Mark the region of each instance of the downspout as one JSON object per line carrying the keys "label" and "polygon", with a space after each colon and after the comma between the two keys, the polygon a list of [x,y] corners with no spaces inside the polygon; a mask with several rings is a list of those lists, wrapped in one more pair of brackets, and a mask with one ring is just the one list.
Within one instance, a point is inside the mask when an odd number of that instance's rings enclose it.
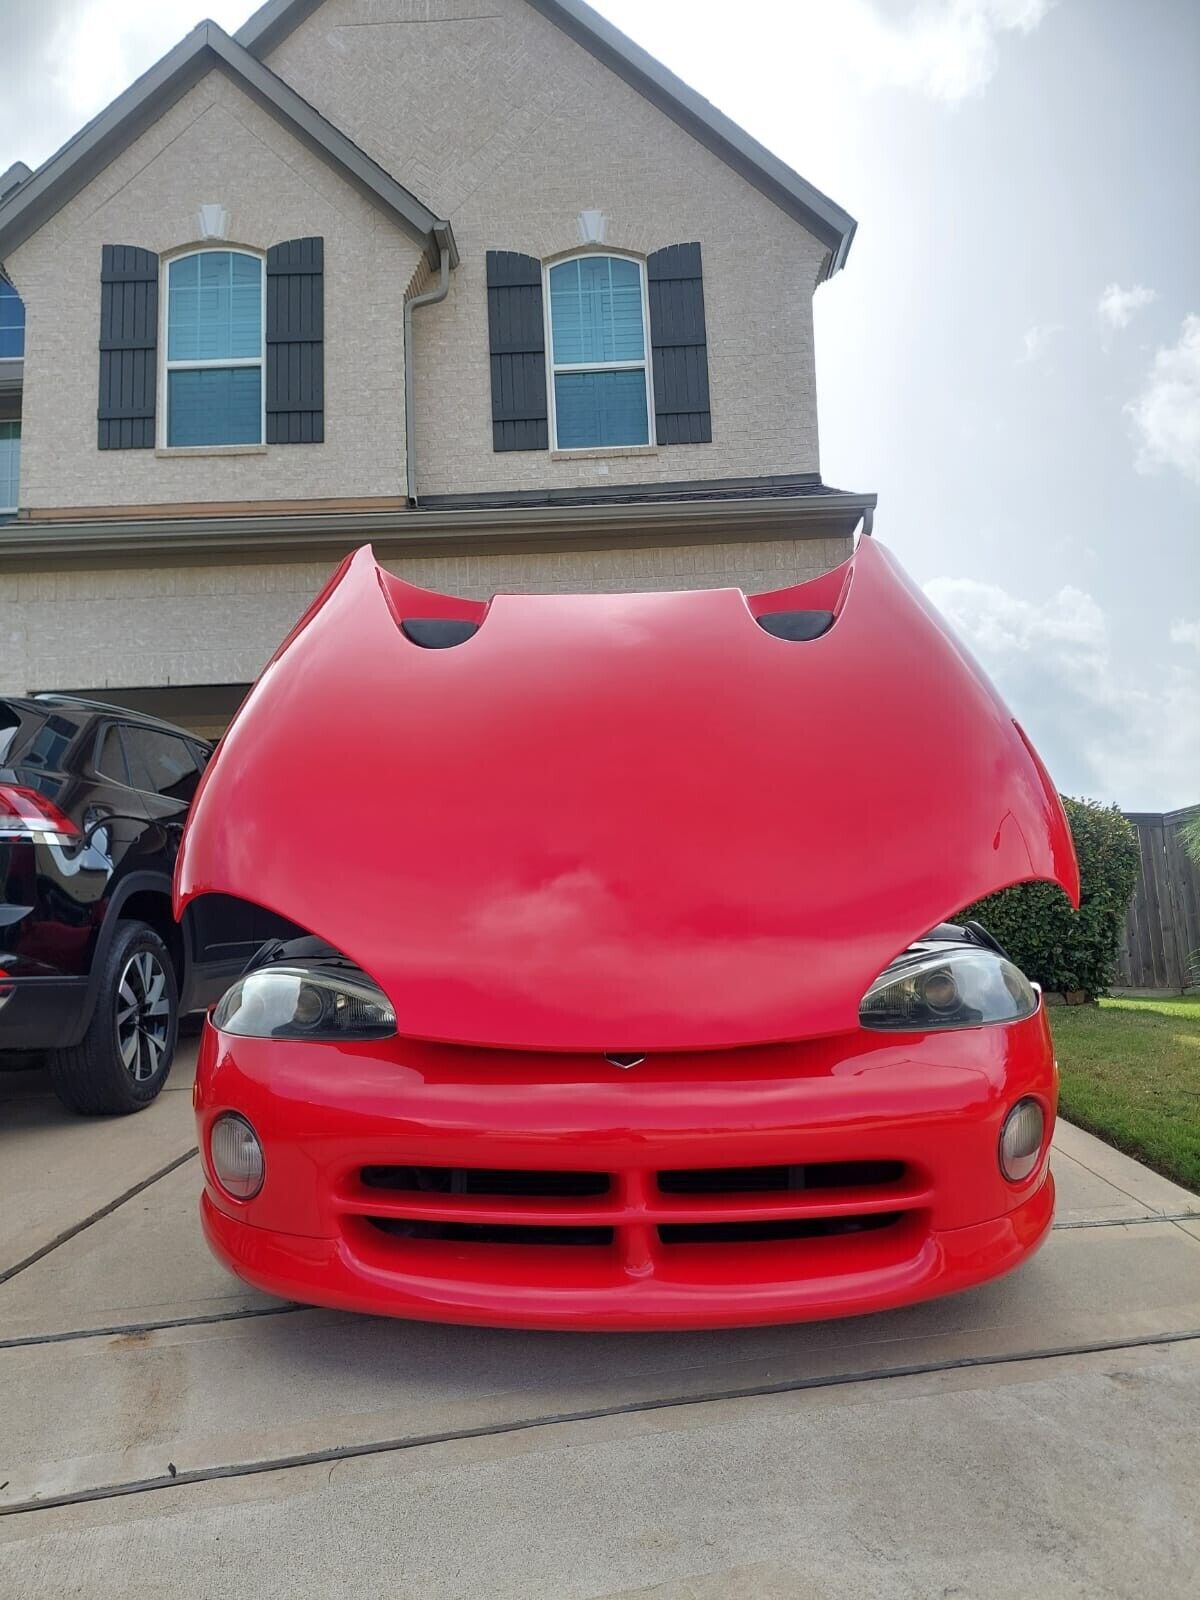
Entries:
{"label": "downspout", "polygon": [[446,243],[439,242],[439,278],[437,287],[405,301],[403,316],[403,341],[406,471],[409,505],[414,508],[419,504],[416,475],[416,441],[413,364],[413,312],[419,307],[435,304],[445,299],[448,293],[450,265],[450,253]]}

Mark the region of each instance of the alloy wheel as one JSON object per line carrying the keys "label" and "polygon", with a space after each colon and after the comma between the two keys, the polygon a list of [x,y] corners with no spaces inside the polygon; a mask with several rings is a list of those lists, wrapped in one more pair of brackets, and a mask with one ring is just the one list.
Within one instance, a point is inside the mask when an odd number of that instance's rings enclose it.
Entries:
{"label": "alloy wheel", "polygon": [[166,1050],[171,1018],[166,975],[160,962],[151,952],[143,950],[132,955],[125,964],[118,986],[116,1025],[118,1048],[124,1068],[136,1082],[144,1082],[154,1077],[161,1065]]}

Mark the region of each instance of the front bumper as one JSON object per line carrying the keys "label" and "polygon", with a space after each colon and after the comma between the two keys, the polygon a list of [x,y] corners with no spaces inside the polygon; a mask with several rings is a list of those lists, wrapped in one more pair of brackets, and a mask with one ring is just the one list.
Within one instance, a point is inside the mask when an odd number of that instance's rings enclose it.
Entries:
{"label": "front bumper", "polygon": [[[1054,1191],[1046,1160],[1056,1101],[1056,1077],[1046,1020],[1041,1012],[1024,1023],[936,1036],[851,1035],[780,1046],[654,1058],[625,1073],[600,1059],[451,1048],[398,1039],[365,1045],[318,1045],[232,1038],[204,1029],[195,1098],[206,1181],[201,1214],[216,1256],[246,1281],[288,1299],[379,1314],[490,1325],[614,1330],[746,1325],[870,1312],[964,1289],[1014,1268],[1037,1248],[1051,1224]],[[253,1201],[235,1202],[217,1184],[207,1156],[212,1121],[225,1109],[247,1116],[265,1147],[266,1182]],[[1042,1158],[1026,1184],[1011,1186],[998,1173],[997,1148],[1003,1116],[1023,1094],[1038,1097],[1047,1117]]]}

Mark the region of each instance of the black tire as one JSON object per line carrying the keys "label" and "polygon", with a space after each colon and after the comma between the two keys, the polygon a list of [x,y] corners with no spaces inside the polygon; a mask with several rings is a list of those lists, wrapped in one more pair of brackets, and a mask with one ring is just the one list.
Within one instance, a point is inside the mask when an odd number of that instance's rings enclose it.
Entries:
{"label": "black tire", "polygon": [[144,922],[120,921],[106,956],[94,1012],[85,1035],[78,1045],[51,1051],[48,1070],[55,1093],[69,1110],[88,1115],[121,1115],[141,1110],[155,1099],[167,1081],[174,1055],[178,1030],[178,996],[176,978],[169,953],[159,935]]}

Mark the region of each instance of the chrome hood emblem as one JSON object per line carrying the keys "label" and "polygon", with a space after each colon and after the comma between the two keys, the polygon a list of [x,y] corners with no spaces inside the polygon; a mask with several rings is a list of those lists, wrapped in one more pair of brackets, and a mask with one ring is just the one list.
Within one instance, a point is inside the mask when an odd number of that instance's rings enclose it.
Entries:
{"label": "chrome hood emblem", "polygon": [[619,1053],[606,1053],[604,1059],[612,1065],[625,1070],[635,1067],[643,1063],[647,1059],[643,1055]]}

